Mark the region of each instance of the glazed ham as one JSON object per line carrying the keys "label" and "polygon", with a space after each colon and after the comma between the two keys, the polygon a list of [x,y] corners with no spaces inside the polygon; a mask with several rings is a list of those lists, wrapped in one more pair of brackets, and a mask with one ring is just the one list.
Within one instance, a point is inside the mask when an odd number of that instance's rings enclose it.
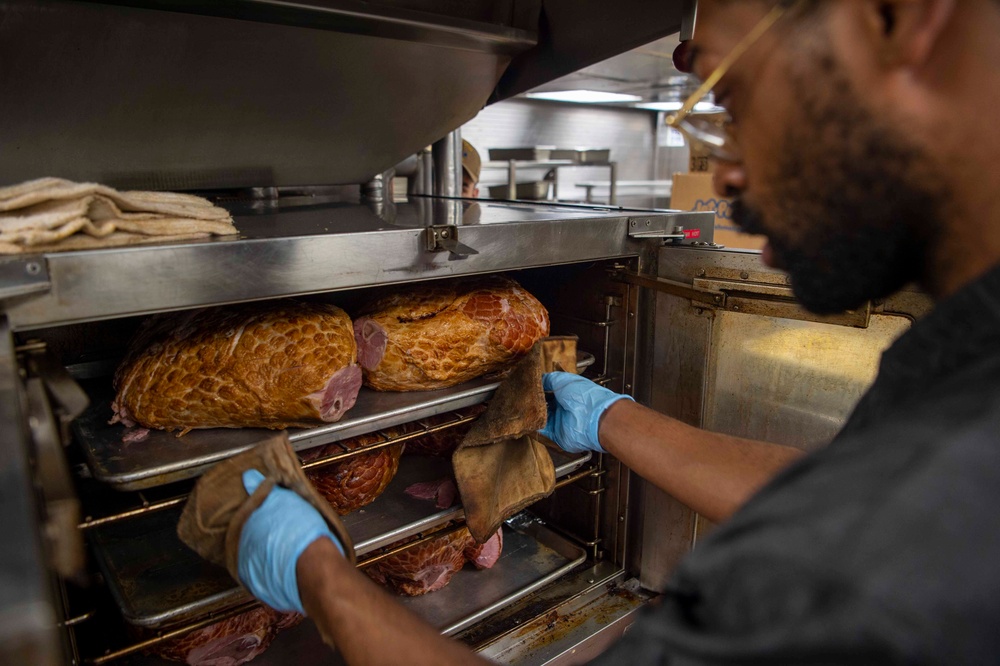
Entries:
{"label": "glazed ham", "polygon": [[[451,455],[462,441],[472,426],[472,421],[461,425],[452,427],[415,438],[406,442],[405,453],[410,454],[428,455],[442,457]],[[448,413],[421,420],[420,424],[431,427],[454,421],[457,417],[452,413]],[[486,411],[486,405],[477,405],[462,410],[463,415],[470,416],[478,416]]]}
{"label": "glazed ham", "polygon": [[286,302],[279,304],[226,307],[149,318],[132,343],[115,376],[114,422],[165,430],[225,427],[259,427],[277,429],[308,426],[337,421],[354,405],[361,383],[361,371],[356,362],[356,348],[350,318],[333,305]]}
{"label": "glazed ham", "polygon": [[[344,515],[370,504],[384,491],[397,472],[404,444],[398,444],[353,456],[341,462],[307,471],[307,475],[312,483],[340,515]],[[383,437],[376,434],[368,434],[305,451],[299,454],[303,462],[330,456],[345,451],[351,451],[383,441]]]}
{"label": "glazed ham", "polygon": [[297,625],[304,617],[296,613],[282,613],[262,606],[172,640],[154,648],[158,656],[168,660],[187,664],[191,666],[239,666],[252,660],[266,650],[279,631]]}
{"label": "glazed ham", "polygon": [[366,385],[377,390],[392,391],[428,390],[448,387],[506,367],[512,361],[529,351],[535,342],[549,333],[548,313],[542,304],[513,280],[499,276],[482,278],[409,288],[376,300],[353,323]]}
{"label": "glazed ham", "polygon": [[471,562],[479,569],[490,569],[499,558],[502,550],[502,528],[484,544],[478,544],[466,528],[457,531],[406,550],[367,567],[365,571],[372,579],[401,595],[417,596],[442,589],[467,562]]}
{"label": "glazed ham", "polygon": [[444,509],[451,507],[455,502],[458,496],[458,491],[453,478],[448,477],[434,481],[415,483],[406,488],[404,492],[408,495],[416,499],[434,502],[435,508]]}

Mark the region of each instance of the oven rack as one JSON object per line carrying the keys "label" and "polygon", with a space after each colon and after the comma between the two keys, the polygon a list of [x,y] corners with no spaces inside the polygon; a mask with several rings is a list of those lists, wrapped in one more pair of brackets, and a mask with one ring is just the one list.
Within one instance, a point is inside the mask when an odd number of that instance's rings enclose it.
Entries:
{"label": "oven rack", "polygon": [[[91,500],[90,511],[78,526],[81,531],[135,518],[182,505],[193,487],[194,479],[144,490],[128,492],[107,489],[103,484],[90,484],[95,486],[86,493]],[[317,469],[383,448],[406,443],[412,440],[470,423],[479,417],[479,412],[466,408],[438,416],[445,416],[446,420],[434,423],[419,420],[415,422],[418,429],[391,437],[380,432],[372,433],[382,440],[366,446],[313,459],[301,464],[304,470]],[[102,511],[93,511],[98,507]]]}
{"label": "oven rack", "polygon": [[[83,415],[74,422],[74,431],[86,458],[89,471],[94,478],[120,490],[142,490],[196,477],[218,462],[250,449],[273,435],[273,431],[249,428],[237,429],[218,428],[190,431],[182,439],[166,431],[151,431],[144,441],[130,443],[122,440],[128,429],[121,424],[109,424],[111,398],[108,382],[88,382],[87,387],[92,404]],[[362,388],[355,405],[340,421],[313,428],[287,430],[294,450],[300,451],[486,402],[499,385],[501,378],[492,376],[475,379],[453,387],[431,391],[391,393]],[[593,354],[580,352],[577,365],[579,373],[595,363]]]}
{"label": "oven rack", "polygon": [[[164,626],[142,625],[156,634],[84,662],[102,664],[131,655],[252,608],[257,603],[235,584],[224,569],[204,562],[175,539],[176,514],[168,511],[150,517],[159,524],[152,528],[148,523],[137,527],[146,534],[140,544],[135,544],[133,523],[110,525],[91,531],[98,560],[111,594],[128,621],[122,598],[142,588],[139,580],[122,578],[107,559],[109,553],[100,545],[102,530],[123,530],[117,545],[127,547],[115,557],[139,575],[151,575],[171,585],[173,589],[146,590],[149,601],[161,595],[173,596],[196,587],[204,593],[216,587],[229,589],[218,598],[205,597],[184,610],[191,616]],[[469,577],[470,588],[458,583],[424,597],[400,599],[446,634],[458,632],[492,612],[538,589],[586,560],[586,550],[570,536],[564,535],[524,513],[508,521],[504,529],[504,552],[494,569],[476,572],[467,569],[456,574],[456,579]],[[402,491],[415,479],[436,478],[448,469],[447,460],[425,456],[407,456],[392,484],[372,505],[343,517],[357,543],[358,567],[362,569],[390,556],[464,527],[464,513],[460,506],[436,511],[431,503],[405,497]],[[600,474],[597,465],[585,466],[592,455],[576,456],[553,451],[557,469],[557,489]],[[202,580],[174,579],[186,565],[208,573]],[[418,539],[393,548],[387,546],[413,535]],[[423,516],[404,525],[397,523],[409,521],[422,507]],[[395,529],[386,529],[385,522],[397,522]],[[144,548],[147,555],[133,551]],[[148,554],[152,554],[156,562],[150,562]]]}
{"label": "oven rack", "polygon": [[[111,592],[126,621],[139,627],[158,628],[190,620],[250,599],[222,568],[206,562],[177,539],[176,530],[181,508],[173,507],[124,522],[114,523],[92,529],[87,532],[99,565]],[[353,539],[359,558],[404,539],[426,533],[452,521],[464,519],[464,512],[460,504],[441,510],[431,502],[413,499],[404,490],[414,483],[443,479],[452,475],[449,459],[424,456],[407,456],[401,463],[396,476],[383,493],[371,504],[342,518]],[[593,472],[579,469],[589,461],[591,454],[574,455],[552,450],[557,476],[570,478],[567,484]]]}
{"label": "oven rack", "polygon": [[[522,515],[517,516],[504,526],[504,551],[493,569],[477,571],[467,567],[457,573],[448,586],[436,592],[419,597],[398,597],[401,602],[447,636],[455,634],[494,612],[515,602],[579,567],[587,559],[584,550],[555,533],[545,524]],[[155,657],[139,655],[162,643],[252,609],[260,604],[256,601],[248,601],[225,611],[202,618],[185,626],[160,632],[150,638],[136,639],[121,647],[110,649],[98,656],[81,658],[80,663],[97,666],[114,662],[149,666],[169,663]],[[269,649],[256,660],[263,664],[330,663],[330,648],[324,645],[315,628],[307,621],[296,627],[281,633]],[[73,625],[73,631],[80,630],[79,625]],[[432,536],[443,536],[444,530]]]}

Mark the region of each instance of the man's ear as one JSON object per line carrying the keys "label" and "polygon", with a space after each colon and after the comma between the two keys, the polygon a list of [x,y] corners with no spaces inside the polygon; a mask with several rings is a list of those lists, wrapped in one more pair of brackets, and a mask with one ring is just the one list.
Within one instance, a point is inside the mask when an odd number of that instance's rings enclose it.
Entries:
{"label": "man's ear", "polygon": [[943,31],[955,10],[957,0],[866,0],[866,19],[872,38],[879,43],[879,59],[885,67],[919,67],[927,61]]}

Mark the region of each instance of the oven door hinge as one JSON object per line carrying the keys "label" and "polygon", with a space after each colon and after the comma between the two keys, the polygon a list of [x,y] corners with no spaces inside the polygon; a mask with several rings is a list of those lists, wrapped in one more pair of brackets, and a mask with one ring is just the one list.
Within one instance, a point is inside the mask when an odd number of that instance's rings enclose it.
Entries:
{"label": "oven door hinge", "polygon": [[438,225],[427,227],[425,233],[425,250],[433,252],[447,251],[456,256],[463,257],[479,254],[478,251],[458,241],[458,225]]}
{"label": "oven door hinge", "polygon": [[30,258],[11,257],[0,260],[0,301],[12,298],[50,290],[51,285],[46,262],[42,257],[35,256]]}
{"label": "oven door hinge", "polygon": [[724,292],[695,286],[685,283],[658,277],[648,276],[626,270],[621,270],[614,273],[614,279],[626,283],[644,287],[670,295],[688,299],[695,302],[718,308],[726,308],[727,296]]}

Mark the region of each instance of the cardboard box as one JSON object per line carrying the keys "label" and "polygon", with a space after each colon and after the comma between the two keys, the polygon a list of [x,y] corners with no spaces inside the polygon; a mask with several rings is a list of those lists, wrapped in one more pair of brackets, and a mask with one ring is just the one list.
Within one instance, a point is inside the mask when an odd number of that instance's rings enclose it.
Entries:
{"label": "cardboard box", "polygon": [[730,199],[716,195],[713,186],[712,173],[699,172],[695,173],[676,173],[673,178],[671,208],[679,210],[702,211],[711,210],[716,212],[714,243],[730,248],[761,250],[766,243],[766,236],[745,234],[734,225],[731,218]]}

